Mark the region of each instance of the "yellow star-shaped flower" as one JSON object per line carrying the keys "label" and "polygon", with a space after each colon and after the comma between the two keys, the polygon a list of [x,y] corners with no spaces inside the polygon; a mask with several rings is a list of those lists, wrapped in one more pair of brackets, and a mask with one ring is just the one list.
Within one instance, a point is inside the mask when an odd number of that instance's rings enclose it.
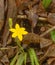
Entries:
{"label": "yellow star-shaped flower", "polygon": [[26,29],[24,27],[20,27],[18,23],[17,25],[16,23],[15,28],[8,29],[14,34],[12,34],[12,38],[14,38],[18,37],[18,38],[21,42],[23,38],[23,34],[24,35],[28,34],[28,32],[24,30]]}

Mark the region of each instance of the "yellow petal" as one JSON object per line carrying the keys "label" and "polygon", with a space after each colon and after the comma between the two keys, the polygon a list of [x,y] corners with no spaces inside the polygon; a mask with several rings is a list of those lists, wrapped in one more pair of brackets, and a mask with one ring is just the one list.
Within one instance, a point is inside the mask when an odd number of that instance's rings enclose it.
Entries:
{"label": "yellow petal", "polygon": [[21,42],[23,38],[22,35],[18,35],[18,38]]}
{"label": "yellow petal", "polygon": [[15,27],[17,29],[21,28],[20,27],[19,24],[16,24]]}
{"label": "yellow petal", "polygon": [[26,28],[20,28],[19,31],[21,35],[22,35],[25,29]]}
{"label": "yellow petal", "polygon": [[21,31],[24,31],[26,29],[23,27],[19,29],[23,30]]}
{"label": "yellow petal", "polygon": [[9,29],[9,31],[13,32],[17,31],[13,28]]}
{"label": "yellow petal", "polygon": [[21,32],[24,34],[22,35],[25,35],[29,33],[26,31]]}
{"label": "yellow petal", "polygon": [[13,33],[12,36],[14,38],[18,35],[15,33]]}

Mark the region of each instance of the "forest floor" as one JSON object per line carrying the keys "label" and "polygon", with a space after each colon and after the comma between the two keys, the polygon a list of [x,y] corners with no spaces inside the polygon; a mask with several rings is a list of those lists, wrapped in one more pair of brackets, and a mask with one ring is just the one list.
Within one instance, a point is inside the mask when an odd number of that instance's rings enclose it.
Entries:
{"label": "forest floor", "polygon": [[[26,53],[28,53],[28,51],[26,51],[30,48],[33,48],[35,51],[36,55],[38,59],[37,65],[55,65],[55,0],[0,0],[0,65],[18,65],[22,65],[20,64],[22,63],[18,64],[14,61],[14,62],[15,63],[11,64],[11,61],[15,56],[19,50],[19,48],[17,44],[16,45],[17,40],[15,43],[14,37],[13,39],[11,35],[13,34],[9,31],[9,17],[12,21],[13,25],[12,27],[14,28],[17,23],[18,25],[19,23],[20,27],[24,27],[26,30],[27,32],[28,30],[28,34],[24,36],[23,37],[22,41],[20,42],[21,44],[21,46]],[[29,59],[29,55],[28,55],[26,63],[28,65],[29,65],[31,64],[29,63],[33,61],[30,61],[31,55]],[[24,63],[22,64],[23,65],[24,65]],[[21,60],[20,62],[22,62]],[[32,65],[34,65],[33,63]],[[16,60],[17,62],[17,59]]]}

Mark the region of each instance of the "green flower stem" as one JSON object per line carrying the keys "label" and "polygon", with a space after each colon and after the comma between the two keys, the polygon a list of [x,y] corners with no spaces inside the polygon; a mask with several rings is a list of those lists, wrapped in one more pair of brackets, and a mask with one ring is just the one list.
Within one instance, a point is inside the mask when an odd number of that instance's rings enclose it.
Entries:
{"label": "green flower stem", "polygon": [[21,47],[21,42],[19,41],[17,37],[16,36],[15,41],[17,44],[19,48],[20,46],[20,51],[21,49],[24,53],[24,50],[22,46]]}

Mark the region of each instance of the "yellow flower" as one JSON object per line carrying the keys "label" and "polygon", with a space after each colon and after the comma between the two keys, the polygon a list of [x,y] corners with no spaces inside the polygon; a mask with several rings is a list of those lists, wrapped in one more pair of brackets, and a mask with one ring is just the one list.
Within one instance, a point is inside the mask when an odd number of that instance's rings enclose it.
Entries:
{"label": "yellow flower", "polygon": [[24,35],[28,34],[28,32],[24,30],[26,29],[24,27],[20,27],[18,23],[17,25],[16,23],[15,28],[8,29],[14,34],[12,34],[12,38],[18,37],[18,38],[21,42],[23,38],[23,34]]}

